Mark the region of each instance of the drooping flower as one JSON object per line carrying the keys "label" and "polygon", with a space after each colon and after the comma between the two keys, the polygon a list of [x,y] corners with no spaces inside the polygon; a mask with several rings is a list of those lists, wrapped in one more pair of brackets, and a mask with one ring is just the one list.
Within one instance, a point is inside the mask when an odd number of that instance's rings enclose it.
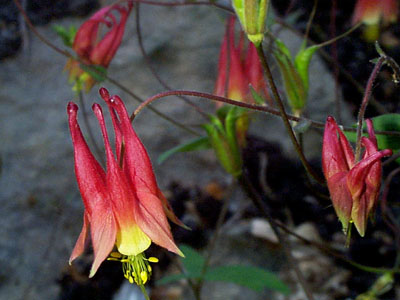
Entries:
{"label": "drooping flower", "polygon": [[353,15],[352,19],[352,23],[355,24],[359,22],[362,22],[367,25],[365,32],[365,36],[367,39],[372,41],[377,39],[379,32],[379,26],[381,22],[385,25],[396,22],[398,17],[398,8],[399,10],[398,0],[358,0],[355,6]]}
{"label": "drooping flower", "polygon": [[361,142],[365,150],[361,160],[356,163],[354,153],[349,142],[337,124],[333,117],[328,117],[326,122],[323,141],[322,158],[323,171],[325,176],[333,205],[337,215],[342,224],[343,231],[347,232],[349,224],[352,221],[360,235],[364,236],[367,224],[368,217],[374,213],[381,185],[381,158],[392,155],[392,151],[389,149],[378,151],[377,143],[371,119],[366,121],[369,137],[362,137]]}
{"label": "drooping flower", "polygon": [[371,25],[372,24],[378,24],[381,20],[385,23],[391,23],[397,21],[398,9],[398,0],[358,0],[355,7],[353,17],[353,24],[360,22]]}
{"label": "drooping flower", "polygon": [[[101,107],[96,102],[92,108],[98,120],[104,140],[107,163],[105,172],[94,157],[85,141],[77,121],[78,106],[70,101],[68,105],[69,126],[74,148],[75,170],[78,184],[85,207],[83,227],[70,258],[70,263],[83,252],[89,228],[94,252],[94,260],[90,273],[90,277],[94,276],[101,263],[106,259],[122,261],[124,275],[131,283],[135,282],[139,285],[144,285],[151,274],[151,268],[148,262],[157,262],[156,258],[146,258],[144,254],[152,242],[173,252],[184,256],[174,242],[167,219],[167,215],[175,223],[182,225],[172,211],[167,201],[158,187],[147,152],[132,127],[125,107],[121,99],[117,96],[110,97],[108,91],[102,87],[100,94],[107,104],[112,119],[115,135],[115,146],[116,156],[112,152]],[[117,251],[111,252],[115,246]]]}
{"label": "drooping flower", "polygon": [[[102,8],[97,12],[88,20],[81,25],[75,36],[72,48],[83,62],[88,65],[99,66],[106,69],[115,55],[122,41],[126,23],[129,15],[133,6],[133,2],[129,0],[126,7],[120,4],[116,4]],[[81,69],[79,62],[71,58],[69,59],[65,68],[69,71],[69,80],[76,84],[75,88],[80,85],[84,85],[87,92],[92,88],[96,81],[90,74]],[[109,28],[109,31],[100,37],[102,24]],[[115,13],[119,13],[119,20],[117,19],[118,15]]]}
{"label": "drooping flower", "polygon": [[251,43],[249,43],[246,53],[244,53],[244,47],[243,32],[237,46],[235,42],[235,17],[231,17],[228,21],[227,29],[224,37],[220,52],[218,67],[218,74],[214,92],[215,95],[226,97],[239,101],[248,103],[252,103],[252,97],[250,91],[250,84],[257,93],[263,95],[267,99],[269,98],[264,78],[261,64],[258,58],[256,47]]}

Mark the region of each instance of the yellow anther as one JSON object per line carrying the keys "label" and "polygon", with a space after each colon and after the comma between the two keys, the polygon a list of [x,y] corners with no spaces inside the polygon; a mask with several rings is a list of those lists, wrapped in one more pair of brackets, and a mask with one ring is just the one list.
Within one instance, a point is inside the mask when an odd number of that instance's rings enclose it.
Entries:
{"label": "yellow anther", "polygon": [[148,278],[147,273],[146,271],[142,271],[140,274],[140,276],[142,280],[143,284],[145,284],[147,282]]}
{"label": "yellow anther", "polygon": [[129,280],[128,278],[130,284],[133,284],[133,280],[132,276],[129,276]]}
{"label": "yellow anther", "polygon": [[110,255],[111,257],[116,258],[122,258],[122,255],[118,252],[111,252]]}
{"label": "yellow anther", "polygon": [[155,257],[150,257],[149,256],[148,261],[154,263],[158,263],[159,261],[159,259]]}
{"label": "yellow anther", "polygon": [[148,265],[147,268],[149,273],[153,272],[152,271],[152,269],[150,265]]}

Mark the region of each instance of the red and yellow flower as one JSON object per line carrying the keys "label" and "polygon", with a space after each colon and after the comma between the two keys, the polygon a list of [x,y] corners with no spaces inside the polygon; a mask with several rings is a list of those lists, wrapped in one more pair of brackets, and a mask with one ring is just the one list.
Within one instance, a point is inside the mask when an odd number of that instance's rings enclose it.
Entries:
{"label": "red and yellow flower", "polygon": [[337,215],[342,224],[344,232],[347,232],[349,224],[352,221],[360,235],[364,236],[366,229],[368,217],[374,213],[381,185],[381,159],[392,154],[390,149],[379,151],[371,119],[366,121],[369,137],[362,137],[361,142],[365,149],[362,159],[356,163],[354,153],[349,142],[337,124],[333,117],[328,117],[326,123],[323,140],[322,159],[323,170],[328,186],[333,205]]}
{"label": "red and yellow flower", "polygon": [[244,51],[244,45],[243,32],[241,33],[241,37],[237,46],[235,42],[235,17],[231,17],[228,21],[227,29],[224,37],[220,52],[218,67],[218,74],[214,92],[215,95],[229,98],[235,100],[248,103],[252,103],[252,98],[250,90],[250,84],[256,92],[263,95],[268,100],[268,94],[265,81],[263,75],[262,67],[258,57],[257,51],[254,45],[250,42],[248,45],[247,51]]}
{"label": "red and yellow flower", "polygon": [[[129,15],[133,6],[133,1],[128,1],[127,7],[120,4],[116,4],[102,8],[97,12],[88,20],[81,25],[75,36],[72,48],[84,64],[107,68],[115,55],[122,41],[126,23]],[[75,88],[84,84],[86,92],[90,90],[97,81],[88,73],[82,70],[78,61],[73,58],[69,59],[65,68],[69,71],[69,81],[76,83]],[[100,38],[102,24],[109,28],[109,31]],[[117,18],[116,13],[119,13],[119,21]]]}
{"label": "red and yellow flower", "polygon": [[398,0],[358,0],[355,7],[352,19],[352,24],[357,24],[358,22],[362,22],[367,26],[364,32],[364,34],[367,40],[373,41],[377,39],[379,34],[379,29],[381,21],[385,25],[396,22],[398,17],[398,13],[399,7]]}
{"label": "red and yellow flower", "polygon": [[[115,135],[115,145],[116,155],[112,152],[102,110],[99,104],[95,103],[92,108],[98,120],[104,140],[107,163],[105,171],[93,156],[83,136],[77,121],[78,106],[70,101],[68,105],[69,126],[74,148],[75,170],[78,184],[85,207],[83,227],[70,258],[70,263],[83,252],[89,228],[94,252],[94,259],[90,273],[90,278],[94,275],[103,261],[107,259],[122,261],[124,274],[131,283],[135,282],[139,285],[144,285],[151,274],[151,268],[148,262],[157,262],[156,258],[146,258],[144,254],[152,242],[179,255],[184,256],[174,242],[167,219],[167,215],[175,224],[184,225],[176,218],[167,201],[158,187],[147,152],[133,129],[126,109],[121,99],[117,96],[110,96],[107,90],[102,87],[100,94],[107,104],[112,119]],[[115,246],[117,251],[112,252]]]}

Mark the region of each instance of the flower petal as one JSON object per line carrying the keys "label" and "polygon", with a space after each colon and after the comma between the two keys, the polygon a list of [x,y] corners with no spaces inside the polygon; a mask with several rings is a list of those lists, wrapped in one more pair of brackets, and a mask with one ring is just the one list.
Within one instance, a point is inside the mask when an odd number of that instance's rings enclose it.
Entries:
{"label": "flower petal", "polygon": [[112,209],[118,225],[117,243],[118,249],[122,254],[129,255],[136,255],[144,251],[149,247],[151,242],[149,238],[143,234],[141,234],[141,230],[137,228],[135,216],[137,209],[138,201],[133,191],[134,187],[130,185],[128,180],[117,163],[111,149],[105,124],[104,118],[101,107],[97,104],[94,104],[92,108],[100,124],[105,146],[107,159],[107,173],[106,175],[108,191],[110,196],[113,208]]}
{"label": "flower petal", "polygon": [[80,192],[86,209],[89,216],[91,216],[95,206],[107,207],[107,206],[111,207],[111,204],[107,202],[108,197],[106,189],[106,177],[104,171],[91,152],[86,142],[83,137],[81,130],[77,121],[77,113],[78,109],[77,105],[72,102],[68,104],[67,110],[69,118],[69,126],[74,148],[75,172]]}
{"label": "flower petal", "polygon": [[324,174],[327,179],[339,172],[345,172],[349,171],[352,166],[354,162],[354,155],[351,147],[348,141],[337,125],[333,117],[329,116],[327,119],[325,127],[323,141],[322,158],[322,162]]}
{"label": "flower petal", "polygon": [[109,208],[106,210],[100,208],[95,210],[92,216],[90,221],[91,227],[91,234],[92,242],[94,253],[94,260],[91,268],[89,277],[93,277],[97,271],[102,262],[106,259],[112,250],[115,244],[117,229],[116,224],[111,208]]}
{"label": "flower petal", "polygon": [[86,243],[87,239],[87,233],[89,226],[89,222],[87,213],[85,210],[84,215],[83,222],[83,226],[80,234],[72,252],[69,261],[70,266],[72,262],[74,260],[82,254],[85,248]]}
{"label": "flower petal", "polygon": [[352,207],[353,203],[351,195],[347,186],[346,176],[347,172],[339,172],[332,176],[327,180],[328,187],[334,208],[337,215],[339,219],[342,224],[343,231],[347,232],[348,225],[350,220],[351,216]]}

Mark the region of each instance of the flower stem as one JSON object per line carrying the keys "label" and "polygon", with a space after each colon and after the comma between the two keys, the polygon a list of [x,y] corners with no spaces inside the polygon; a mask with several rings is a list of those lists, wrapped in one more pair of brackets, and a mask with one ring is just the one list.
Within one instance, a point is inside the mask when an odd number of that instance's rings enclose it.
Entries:
{"label": "flower stem", "polygon": [[256,46],[257,52],[267,78],[268,83],[273,95],[275,102],[278,107],[280,114],[290,138],[293,145],[304,167],[309,175],[322,185],[326,182],[317,174],[315,172],[311,167],[306,159],[302,150],[298,142],[292,127],[290,124],[288,116],[285,110],[283,102],[279,94],[266,58],[263,49],[262,43]]}
{"label": "flower stem", "polygon": [[139,286],[141,287],[140,288],[146,300],[150,300],[150,299],[146,290],[143,284]]}
{"label": "flower stem", "polygon": [[[159,99],[165,98],[171,96],[177,96],[182,95],[196,97],[200,99],[206,99],[224,103],[232,105],[266,113],[274,115],[279,116],[281,115],[279,110],[270,107],[251,104],[241,102],[227,98],[218,96],[211,94],[202,92],[182,90],[177,90],[173,91],[168,91],[157,94],[149,98],[137,107],[130,117],[131,121],[146,107],[153,102]],[[309,123],[313,127],[322,129],[326,126],[323,122],[319,122],[308,118],[295,116],[290,114],[286,114],[289,120],[297,122],[304,121]],[[376,134],[386,135],[400,137],[400,132],[394,131],[375,131]],[[343,131],[353,132],[357,130],[350,127],[343,127]]]}
{"label": "flower stem", "polygon": [[356,136],[356,138],[355,162],[358,162],[360,158],[361,154],[361,142],[362,126],[366,109],[372,90],[374,82],[386,58],[382,56],[378,59],[378,60],[368,80],[364,95],[358,115],[357,131]]}

